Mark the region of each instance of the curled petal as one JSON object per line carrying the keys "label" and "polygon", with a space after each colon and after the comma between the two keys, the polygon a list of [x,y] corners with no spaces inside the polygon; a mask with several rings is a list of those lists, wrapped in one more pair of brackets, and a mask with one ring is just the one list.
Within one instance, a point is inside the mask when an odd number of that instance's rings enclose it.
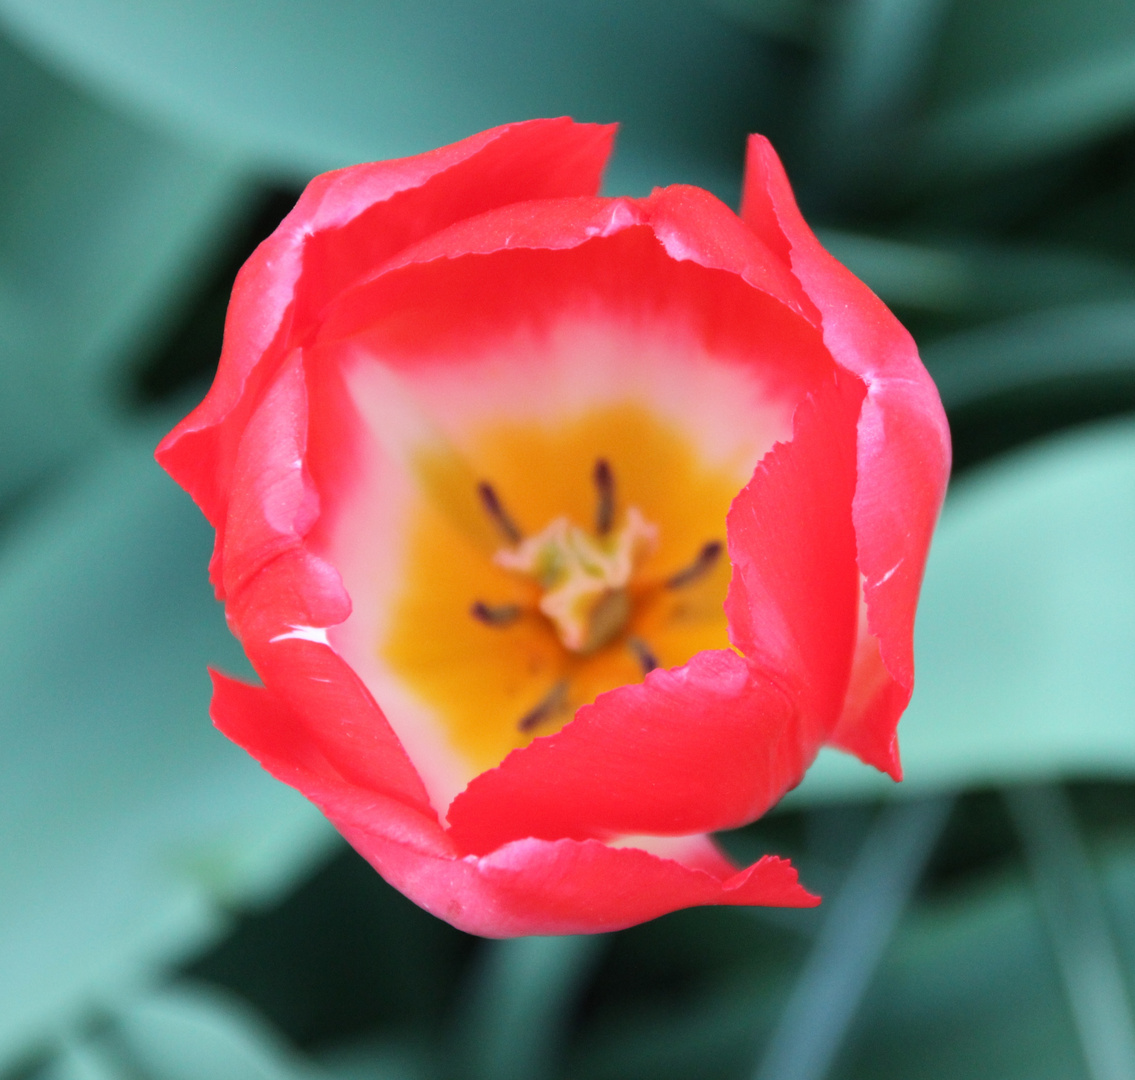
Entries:
{"label": "curled petal", "polygon": [[608,238],[633,227],[649,229],[670,258],[736,274],[749,285],[775,298],[814,325],[819,325],[819,314],[786,263],[773,255],[762,238],[754,234],[727,206],[710,193],[694,187],[677,185],[658,189],[645,199],[595,198],[546,199],[500,207],[455,224],[403,250],[371,275],[371,280],[399,268],[440,259],[524,249],[565,250],[598,238]]}
{"label": "curled petal", "polygon": [[438,825],[437,816],[421,798],[390,790],[390,784],[374,784],[355,770],[342,768],[344,761],[338,747],[326,739],[274,693],[263,686],[253,686],[217,672],[211,672],[213,689],[209,712],[217,729],[242,747],[277,779],[296,788],[327,812],[333,811],[346,818],[357,812],[384,821],[388,834],[431,854],[455,854],[454,848]]}
{"label": "curled petal", "polygon": [[[297,754],[306,754],[312,745],[339,775],[378,794],[399,798],[433,815],[420,777],[369,691],[348,664],[327,643],[324,616],[334,612],[343,592],[337,574],[323,562],[300,548],[271,562],[228,608],[229,623],[278,706],[278,716],[288,715],[289,738],[278,739],[282,755],[291,745]],[[264,716],[249,720],[249,729],[242,737],[217,724],[245,748],[257,721],[278,730],[285,721]]]}
{"label": "curled petal", "polygon": [[792,702],[769,677],[732,651],[701,652],[681,668],[653,670],[642,683],[613,690],[581,709],[565,729],[511,753],[500,766],[475,778],[447,811],[451,834],[463,850],[484,853],[508,841],[525,837],[607,838],[627,833],[676,835],[734,827],[756,818],[799,780],[808,762],[800,745],[797,718]]}
{"label": "curled petal", "polygon": [[387,880],[426,909],[465,931],[489,937],[606,932],[621,929],[683,908],[700,905],[758,905],[796,907],[814,907],[820,900],[799,885],[796,871],[788,861],[770,855],[726,878],[630,847],[614,848],[597,841],[524,839],[512,842],[486,855],[452,859],[425,856],[380,834],[337,823],[348,840]]}
{"label": "curled petal", "polygon": [[306,466],[308,426],[307,392],[300,354],[297,349],[285,361],[249,419],[238,446],[233,467],[234,487],[224,516],[225,556],[222,582],[225,595],[235,597],[244,583],[276,556],[296,546],[318,518],[320,499]]}

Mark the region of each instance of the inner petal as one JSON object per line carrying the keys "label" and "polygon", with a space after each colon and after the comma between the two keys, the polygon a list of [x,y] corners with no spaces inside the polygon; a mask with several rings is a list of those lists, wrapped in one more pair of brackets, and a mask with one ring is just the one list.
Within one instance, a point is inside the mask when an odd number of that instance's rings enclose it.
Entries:
{"label": "inner petal", "polygon": [[[469,341],[456,359],[450,347],[422,357],[360,341],[332,344],[312,359],[343,370],[343,397],[311,406],[333,436],[317,477],[322,489],[337,491],[320,520],[322,552],[340,574],[353,603],[350,618],[328,630],[330,643],[364,680],[417,768],[440,815],[473,777],[534,737],[554,732],[600,692],[641,679],[652,666],[678,666],[700,650],[726,644],[723,602],[730,571],[724,552],[726,510],[775,440],[788,438],[799,389],[785,383],[760,341],[760,325],[746,328],[745,351],[715,350],[670,309],[665,321],[606,317],[596,310]],[[502,546],[515,546],[502,519],[488,512],[483,485],[489,484],[521,538],[536,535],[559,517],[597,538],[624,525],[631,506],[658,532],[657,544],[639,560],[626,588],[630,608],[611,642],[582,658],[566,649],[547,617],[532,617],[543,596],[536,582],[492,562]]]}

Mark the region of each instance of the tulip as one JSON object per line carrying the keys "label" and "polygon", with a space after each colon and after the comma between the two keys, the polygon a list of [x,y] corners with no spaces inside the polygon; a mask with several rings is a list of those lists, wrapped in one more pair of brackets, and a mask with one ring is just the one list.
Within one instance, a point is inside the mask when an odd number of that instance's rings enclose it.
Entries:
{"label": "tulip", "polygon": [[386,880],[429,911],[470,932],[492,937],[615,930],[692,904],[814,905],[788,861],[770,855],[743,869],[731,864],[708,835],[755,820],[801,779],[822,745],[835,745],[899,779],[896,725],[913,689],[912,628],[923,566],[948,476],[950,443],[939,399],[907,333],[874,295],[821,248],[801,217],[778,159],[766,139],[751,138],[741,217],[696,187],[661,188],[642,200],[596,196],[614,129],[562,119],[511,124],[413,158],[357,166],[317,177],[236,278],[218,375],[207,397],[160,445],[157,459],[192,495],[218,532],[211,578],[263,686],[214,675],[213,721],[275,776],[303,791]]}

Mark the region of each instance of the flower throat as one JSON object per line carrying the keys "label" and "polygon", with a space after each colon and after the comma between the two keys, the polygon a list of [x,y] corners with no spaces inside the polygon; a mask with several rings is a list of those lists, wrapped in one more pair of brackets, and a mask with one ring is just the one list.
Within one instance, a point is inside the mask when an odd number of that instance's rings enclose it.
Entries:
{"label": "flower throat", "polygon": [[[506,544],[494,553],[493,563],[536,584],[539,598],[533,607],[514,603],[491,604],[479,598],[469,606],[472,617],[490,628],[507,628],[522,619],[543,619],[553,629],[567,656],[582,659],[620,642],[631,654],[644,675],[659,665],[651,644],[628,630],[636,604],[651,587],[635,582],[636,572],[658,545],[659,530],[636,506],[628,506],[618,525],[615,476],[607,458],[598,458],[591,473],[596,496],[593,529],[585,530],[565,516],[556,517],[537,534],[525,536],[490,483],[482,481],[477,490],[480,504]],[[691,562],[652,587],[680,591],[710,574],[724,549],[720,541],[706,541]],[[519,730],[527,733],[564,710],[569,700],[569,679],[561,678],[516,722]]]}
{"label": "flower throat", "polygon": [[407,517],[385,625],[375,647],[379,661],[406,694],[406,707],[424,709],[471,775],[499,764],[509,751],[556,731],[601,693],[637,683],[654,667],[679,667],[701,650],[730,647],[724,607],[730,570],[722,542],[729,505],[753,471],[748,459],[708,459],[691,434],[639,402],[613,402],[558,420],[491,422],[462,440],[459,453],[426,451],[415,463],[416,487]]}

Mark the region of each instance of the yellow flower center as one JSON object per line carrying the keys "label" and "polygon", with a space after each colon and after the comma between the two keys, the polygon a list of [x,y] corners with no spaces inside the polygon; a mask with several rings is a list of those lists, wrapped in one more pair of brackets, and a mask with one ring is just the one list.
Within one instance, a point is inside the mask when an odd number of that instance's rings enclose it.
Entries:
{"label": "yellow flower center", "polygon": [[497,765],[511,749],[557,729],[601,692],[638,681],[656,665],[680,665],[701,649],[729,647],[723,603],[730,573],[722,546],[729,503],[743,484],[745,463],[706,463],[688,437],[642,407],[627,404],[598,409],[559,425],[500,423],[472,436],[462,448],[460,465],[434,459],[418,462],[423,491],[410,519],[400,586],[379,649],[388,669],[440,720],[452,745],[476,772]]}

